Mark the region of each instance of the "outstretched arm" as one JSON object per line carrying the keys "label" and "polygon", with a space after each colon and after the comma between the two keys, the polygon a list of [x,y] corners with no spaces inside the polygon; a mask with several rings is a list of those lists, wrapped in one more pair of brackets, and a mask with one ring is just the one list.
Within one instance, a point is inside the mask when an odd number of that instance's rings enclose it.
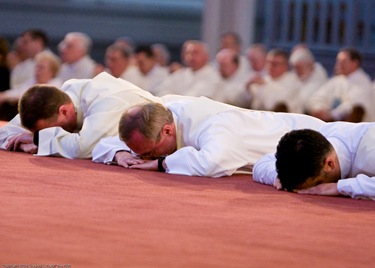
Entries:
{"label": "outstretched arm", "polygon": [[340,194],[352,197],[352,198],[361,199],[370,199],[375,200],[375,177],[370,177],[361,173],[354,178],[343,179],[338,181],[337,185],[337,189]]}
{"label": "outstretched arm", "polygon": [[278,188],[280,188],[275,185],[278,181],[277,178],[277,173],[275,164],[276,162],[276,158],[274,154],[270,153],[265,155],[260,159],[256,162],[253,168],[253,180],[264,184],[272,185]]}

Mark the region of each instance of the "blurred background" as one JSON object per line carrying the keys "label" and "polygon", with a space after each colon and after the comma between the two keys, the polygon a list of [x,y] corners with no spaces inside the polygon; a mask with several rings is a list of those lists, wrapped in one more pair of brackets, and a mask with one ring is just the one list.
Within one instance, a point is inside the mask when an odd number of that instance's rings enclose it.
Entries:
{"label": "blurred background", "polygon": [[213,57],[218,49],[220,36],[223,32],[232,31],[236,32],[241,36],[244,50],[252,43],[263,43],[268,48],[280,47],[289,50],[298,43],[306,43],[330,74],[332,71],[338,49],[345,46],[354,46],[364,54],[363,68],[374,78],[375,70],[375,1],[371,0],[47,0],[0,0],[0,15],[2,19],[0,30],[0,35],[12,42],[27,28],[41,28],[48,33],[51,41],[50,48],[56,52],[57,45],[67,32],[78,31],[86,33],[94,40],[91,55],[97,62],[103,63],[105,49],[116,39],[123,36],[130,37],[136,45],[163,43],[170,49],[172,60],[180,61],[180,51],[182,43],[188,39],[199,39],[208,43]]}

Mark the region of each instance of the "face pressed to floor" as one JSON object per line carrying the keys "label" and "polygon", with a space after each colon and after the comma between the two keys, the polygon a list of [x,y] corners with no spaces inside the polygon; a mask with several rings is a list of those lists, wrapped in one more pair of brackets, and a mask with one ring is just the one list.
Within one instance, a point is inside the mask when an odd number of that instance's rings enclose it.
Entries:
{"label": "face pressed to floor", "polygon": [[174,124],[166,125],[163,128],[160,133],[159,138],[157,141],[152,140],[148,140],[145,136],[138,131],[134,131],[131,138],[126,143],[128,147],[142,158],[147,159],[153,159],[157,158],[161,156],[169,155],[176,151],[176,138],[174,129]]}

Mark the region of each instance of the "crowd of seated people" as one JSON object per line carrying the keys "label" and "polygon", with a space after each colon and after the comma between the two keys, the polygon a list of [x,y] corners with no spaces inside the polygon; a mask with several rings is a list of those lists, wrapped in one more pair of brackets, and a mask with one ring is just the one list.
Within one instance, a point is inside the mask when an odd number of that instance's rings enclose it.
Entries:
{"label": "crowd of seated people", "polygon": [[325,121],[349,121],[354,122],[375,121],[375,109],[373,105],[375,98],[375,88],[370,76],[361,68],[362,60],[360,52],[354,48],[342,48],[337,54],[333,75],[329,77],[331,70],[327,70],[318,62],[307,45],[298,44],[289,51],[279,48],[268,49],[260,42],[243,49],[240,36],[234,32],[223,33],[218,41],[216,52],[201,40],[186,40],[181,47],[181,58],[176,62],[172,62],[170,53],[166,45],[158,42],[148,45],[136,46],[134,41],[128,37],[118,37],[107,47],[102,59],[104,64],[97,63],[90,57],[90,50],[94,43],[87,34],[80,32],[70,32],[66,34],[56,48],[49,46],[48,34],[40,29],[27,29],[10,45],[8,40],[0,37],[0,120],[9,121],[17,112],[17,102],[23,92],[34,84],[47,83],[59,87],[66,81],[73,78],[82,79],[92,78],[104,71],[115,77],[124,79],[157,96],[172,94],[191,96],[205,96],[218,101],[249,109],[310,114]]}

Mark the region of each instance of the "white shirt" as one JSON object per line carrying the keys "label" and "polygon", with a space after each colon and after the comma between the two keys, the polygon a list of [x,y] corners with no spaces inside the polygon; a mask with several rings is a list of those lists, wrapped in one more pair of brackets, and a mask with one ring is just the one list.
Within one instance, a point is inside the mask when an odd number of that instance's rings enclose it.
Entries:
{"label": "white shirt", "polygon": [[139,71],[139,75],[137,79],[130,81],[133,83],[143,89],[148,91],[152,94],[156,96],[160,96],[160,95],[157,88],[162,82],[169,74],[168,69],[160,66],[161,65],[157,64],[146,74],[144,74]]}
{"label": "white shirt", "polygon": [[287,72],[280,77],[276,80],[271,78],[271,76],[267,75],[264,77],[265,83],[261,85],[259,84],[255,84],[251,86],[251,92],[253,100],[252,103],[252,108],[259,110],[273,110],[276,105],[281,102],[286,104],[288,108],[288,112],[297,113],[302,113],[302,104],[299,97],[300,91],[301,83],[296,74],[292,72]]}
{"label": "white shirt", "polygon": [[[375,199],[375,123],[360,123],[335,122],[324,124],[319,131],[325,136],[335,149],[340,164],[341,174],[341,178],[338,182],[338,190],[341,194],[350,196],[354,198],[368,198]],[[277,177],[276,166],[275,168],[276,159],[274,154],[267,154],[255,163],[253,171],[253,180],[266,184],[272,185]]]}
{"label": "white shirt", "polygon": [[33,58],[29,58],[17,64],[11,72],[10,81],[10,87],[13,88],[18,88],[28,81],[29,80],[33,78],[35,71],[35,66],[36,64],[34,59]]}
{"label": "white shirt", "polygon": [[210,98],[214,98],[215,90],[220,80],[220,77],[215,68],[208,64],[201,69],[194,72],[189,68],[183,68],[171,74],[163,80],[164,81],[156,88],[160,95],[173,94],[188,96],[205,96]]}
{"label": "white shirt", "polygon": [[128,65],[128,66],[120,76],[119,78],[123,79],[134,84],[136,84],[139,80],[141,76],[141,74],[137,67],[133,65]]}
{"label": "white shirt", "polygon": [[95,61],[92,59],[87,55],[86,55],[78,61],[74,63],[71,64],[65,63],[62,64],[59,72],[58,77],[64,82],[70,79],[88,79],[93,77],[94,76],[94,72],[96,65]]}
{"label": "white shirt", "polygon": [[[193,99],[184,99],[167,103],[166,106],[173,112],[177,135],[177,151],[166,157],[165,162],[167,167],[166,172],[172,174],[177,174],[193,176],[205,176],[214,177],[229,176],[236,172],[250,171],[255,161],[265,153],[275,151],[278,140],[287,132],[293,129],[311,127],[319,128],[324,122],[318,119],[304,115],[298,114],[265,112],[243,109],[214,101],[204,97]],[[118,150],[126,150],[127,146],[116,137],[110,137],[100,141],[93,151],[93,161],[97,162],[110,163]]]}
{"label": "white shirt", "polygon": [[311,97],[306,106],[309,112],[312,112],[320,110],[327,110],[331,112],[332,117],[336,120],[341,120],[352,111],[353,106],[357,105],[362,105],[366,111],[365,117],[363,121],[374,121],[374,116],[372,100],[373,100],[373,94],[370,79],[368,85],[366,82],[366,74],[360,69],[348,76],[341,75],[335,76],[322,85]]}
{"label": "white shirt", "polygon": [[227,78],[221,77],[220,81],[217,87],[213,98],[214,100],[230,104],[241,107],[250,107],[250,103],[251,97],[250,93],[246,90],[246,86],[248,79],[248,75],[238,68],[235,73],[231,77]]}
{"label": "white shirt", "polygon": [[[104,137],[118,134],[118,126],[119,120],[124,110],[135,104],[150,101],[160,102],[159,98],[153,96],[149,93],[122,79],[117,79],[106,73],[102,73],[92,79],[74,79],[67,81],[60,89],[69,95],[76,109],[78,126],[77,133],[71,133],[66,131],[60,127],[50,127],[39,131],[39,142],[37,155],[44,156],[58,155],[68,158],[90,158],[92,150],[98,141]],[[26,131],[20,127],[20,120],[18,114],[13,120],[0,129],[0,140],[1,148],[5,147],[9,138],[15,134]]]}
{"label": "white shirt", "polygon": [[300,82],[302,83],[300,90],[300,98],[303,104],[303,105],[304,110],[308,110],[306,105],[308,102],[310,97],[326,82],[327,82],[328,78],[326,70],[323,68],[321,64],[317,63],[314,63],[314,68],[312,72],[308,78]]}

